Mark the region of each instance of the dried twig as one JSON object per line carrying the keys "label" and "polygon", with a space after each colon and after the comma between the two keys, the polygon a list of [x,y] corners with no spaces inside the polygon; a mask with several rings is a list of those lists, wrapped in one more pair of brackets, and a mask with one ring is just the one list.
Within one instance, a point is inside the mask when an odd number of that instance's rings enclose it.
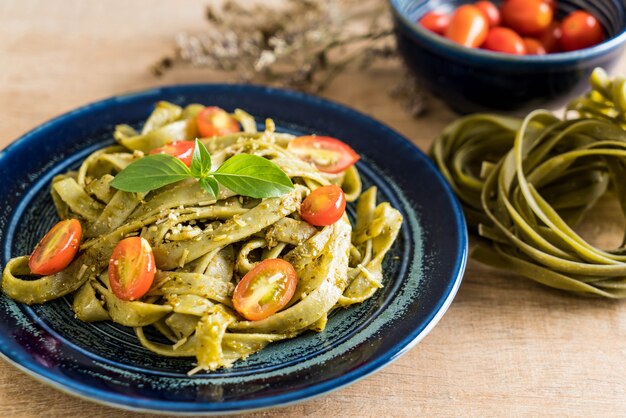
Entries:
{"label": "dried twig", "polygon": [[[365,70],[378,60],[394,59],[397,55],[389,15],[383,2],[360,0],[285,0],[278,5],[250,4],[250,0],[225,0],[218,5],[207,6],[206,15],[209,25],[206,31],[194,34],[180,33],[176,39],[177,48],[172,56],[165,57],[152,67],[154,73],[159,76],[174,66],[185,64],[235,73],[242,82],[255,82],[313,92],[322,92],[336,76],[352,66]],[[410,104],[413,114],[422,114],[424,99],[411,79],[402,83],[400,99]],[[415,97],[406,96],[410,92],[416,92]]]}

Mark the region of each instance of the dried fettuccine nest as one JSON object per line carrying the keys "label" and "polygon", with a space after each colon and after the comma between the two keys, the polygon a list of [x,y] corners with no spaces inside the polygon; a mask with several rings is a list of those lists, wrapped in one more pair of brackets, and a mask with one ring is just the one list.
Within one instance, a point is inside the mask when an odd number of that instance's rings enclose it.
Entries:
{"label": "dried fettuccine nest", "polygon": [[563,120],[544,110],[533,111],[524,120],[483,114],[465,117],[450,125],[434,143],[431,153],[442,173],[449,181],[463,205],[469,224],[483,237],[490,241],[490,245],[478,245],[472,254],[475,259],[486,264],[509,270],[548,286],[577,293],[613,298],[626,298],[626,242],[612,250],[598,248],[585,241],[577,232],[575,228],[603,195],[610,191],[615,194],[621,206],[622,216],[626,214],[626,82],[622,77],[611,81],[603,70],[597,69],[591,77],[592,92],[572,102],[567,117]]}

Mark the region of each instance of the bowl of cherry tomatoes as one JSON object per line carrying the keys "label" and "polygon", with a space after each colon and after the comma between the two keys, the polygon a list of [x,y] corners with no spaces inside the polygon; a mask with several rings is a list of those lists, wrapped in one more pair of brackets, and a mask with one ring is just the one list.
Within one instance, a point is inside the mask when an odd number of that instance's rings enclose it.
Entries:
{"label": "bowl of cherry tomatoes", "polygon": [[395,31],[399,50],[423,87],[440,97],[451,107],[461,113],[488,111],[513,112],[521,113],[536,107],[559,108],[573,97],[581,94],[587,86],[587,79],[594,67],[602,67],[608,71],[617,63],[626,45],[626,0],[510,0],[496,1],[462,0],[389,0],[393,14]]}

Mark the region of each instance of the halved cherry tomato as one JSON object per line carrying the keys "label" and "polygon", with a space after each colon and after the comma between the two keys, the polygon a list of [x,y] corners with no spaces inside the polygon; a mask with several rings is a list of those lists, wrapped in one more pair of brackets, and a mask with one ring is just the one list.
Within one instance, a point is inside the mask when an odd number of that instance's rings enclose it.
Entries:
{"label": "halved cherry tomato", "polygon": [[301,217],[310,224],[316,226],[325,226],[333,224],[341,218],[345,212],[346,202],[345,194],[339,186],[335,185],[319,187],[305,198],[301,205]]}
{"label": "halved cherry tomato", "polygon": [[264,319],[277,312],[285,306],[294,295],[297,283],[297,277],[294,267],[288,262],[281,259],[265,259],[258,264],[243,277],[236,287],[233,294],[233,307],[245,318],[252,321]]}
{"label": "halved cherry tomato", "polygon": [[162,147],[154,149],[149,154],[168,154],[178,158],[186,165],[189,167],[191,163],[192,158],[195,145],[195,141],[175,141]]}
{"label": "halved cherry tomato", "polygon": [[540,41],[534,38],[522,38],[526,49],[526,55],[545,55],[547,52],[545,48]]}
{"label": "halved cherry tomato", "polygon": [[445,31],[449,25],[451,18],[449,14],[435,11],[430,11],[423,16],[418,22],[427,29],[431,31],[440,35],[444,35]]}
{"label": "halved cherry tomato", "polygon": [[555,53],[561,51],[561,41],[562,35],[561,22],[555,21],[548,27],[540,37],[539,40],[545,49],[547,53]]}
{"label": "halved cherry tomato", "polygon": [[508,28],[502,27],[495,27],[490,30],[486,39],[483,45],[483,48],[493,51],[525,56],[526,50],[523,39],[514,31]]}
{"label": "halved cherry tomato", "polygon": [[572,51],[587,48],[600,43],[604,40],[604,31],[602,26],[598,20],[592,14],[579,10],[571,13],[564,19],[561,26],[562,32],[561,44],[564,51]]}
{"label": "halved cherry tomato", "polygon": [[129,301],[135,300],[140,298],[147,293],[154,279],[156,268],[153,253],[149,244],[144,238],[138,237],[131,237],[122,240],[118,243],[113,252],[109,262],[108,273],[111,290],[119,299]]}
{"label": "halved cherry tomato", "polygon": [[343,142],[335,138],[322,136],[305,136],[296,138],[289,143],[288,148],[294,154],[301,159],[313,163],[321,171],[329,173],[338,173],[348,168],[357,162],[360,157],[352,148]]}
{"label": "halved cherry tomato", "polygon": [[38,275],[50,275],[63,270],[70,264],[79,250],[82,233],[82,228],[80,222],[74,218],[57,222],[37,245],[29,259],[29,267],[31,272]]}
{"label": "halved cherry tomato", "polygon": [[543,33],[553,21],[553,11],[549,4],[542,0],[507,0],[501,7],[502,20],[506,26],[516,31],[518,34],[531,36]]}
{"label": "halved cherry tomato", "polygon": [[211,106],[203,109],[197,116],[197,124],[199,133],[203,137],[209,137],[225,135],[241,131],[238,121],[226,111],[218,107]]}
{"label": "halved cherry tomato", "polygon": [[481,10],[487,19],[490,27],[495,27],[500,25],[501,21],[500,11],[498,9],[491,1],[479,1],[475,3],[476,7]]}
{"label": "halved cherry tomato", "polygon": [[469,47],[479,47],[483,43],[487,36],[489,25],[485,16],[476,6],[470,5],[464,5],[457,8],[454,13],[445,34],[447,38],[462,45]]}

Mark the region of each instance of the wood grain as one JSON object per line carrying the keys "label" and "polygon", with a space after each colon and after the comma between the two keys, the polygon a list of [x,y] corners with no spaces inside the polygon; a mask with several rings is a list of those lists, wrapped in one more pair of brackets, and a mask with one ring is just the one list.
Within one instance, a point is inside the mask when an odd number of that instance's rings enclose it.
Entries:
{"label": "wood grain", "polygon": [[[283,417],[318,416],[362,417],[433,415],[442,416],[626,416],[626,303],[574,297],[544,288],[515,276],[491,270],[470,262],[460,292],[448,313],[425,340],[389,367],[348,387],[309,402],[250,415]],[[203,1],[111,0],[104,2],[69,0],[52,2],[37,0],[3,0],[0,4],[0,148],[45,120],[81,105],[116,94],[164,84],[231,81],[228,75],[193,69],[177,69],[158,79],[148,73],[148,66],[173,48],[173,35],[182,30],[194,31],[203,29]],[[454,116],[439,101],[432,101],[429,115],[415,121],[386,94],[403,75],[400,63],[391,63],[373,72],[345,74],[333,84],[325,96],[356,108],[392,126],[424,149]],[[0,360],[0,410],[5,417],[75,417],[132,417],[135,413],[118,411],[63,394],[43,385]],[[614,243],[616,231],[623,229],[623,221],[615,218],[611,204],[605,204],[598,222],[584,231],[586,238],[599,243]]]}

